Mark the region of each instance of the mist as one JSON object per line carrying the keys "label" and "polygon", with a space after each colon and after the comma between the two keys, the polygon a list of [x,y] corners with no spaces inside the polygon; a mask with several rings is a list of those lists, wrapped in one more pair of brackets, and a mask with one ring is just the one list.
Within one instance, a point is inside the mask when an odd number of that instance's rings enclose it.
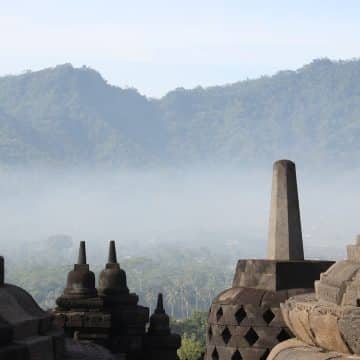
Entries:
{"label": "mist", "polygon": [[[113,171],[79,170],[64,171],[42,170],[9,170],[2,173],[0,180],[0,214],[1,250],[11,261],[25,261],[27,257],[34,256],[41,246],[52,236],[62,234],[72,237],[73,243],[68,252],[68,265],[76,260],[76,249],[80,240],[87,240],[89,261],[105,263],[108,240],[116,239],[120,257],[144,256],[151,254],[155,256],[159,246],[171,246],[183,251],[189,248],[204,248],[214,254],[226,254],[231,262],[238,258],[260,258],[266,256],[267,231],[271,188],[271,168],[246,171],[235,171],[229,168],[203,169],[175,169]],[[320,173],[307,174],[298,169],[298,183],[305,253],[308,258],[325,258],[344,257],[345,245],[352,243],[359,229],[358,216],[360,212],[358,183],[359,172],[332,175]],[[48,261],[56,261],[56,257]]]}

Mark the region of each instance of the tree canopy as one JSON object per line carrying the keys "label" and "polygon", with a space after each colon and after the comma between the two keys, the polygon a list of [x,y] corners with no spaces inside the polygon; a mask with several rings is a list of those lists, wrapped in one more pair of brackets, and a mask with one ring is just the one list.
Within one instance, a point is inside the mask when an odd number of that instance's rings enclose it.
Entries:
{"label": "tree canopy", "polygon": [[35,72],[29,72],[16,76],[7,76],[0,78],[0,165],[29,164],[74,165],[80,164],[113,166],[117,168],[128,167],[202,163],[251,164],[255,158],[258,163],[285,157],[317,164],[328,161],[347,166],[359,166],[357,153],[360,142],[360,60],[334,62],[327,59],[319,59],[295,71],[282,71],[270,77],[265,76],[255,80],[247,80],[224,86],[188,90],[180,88],[170,92],[161,99],[149,99],[141,95],[134,89],[124,89],[110,85],[95,71],[87,67],[75,68],[68,64]]}

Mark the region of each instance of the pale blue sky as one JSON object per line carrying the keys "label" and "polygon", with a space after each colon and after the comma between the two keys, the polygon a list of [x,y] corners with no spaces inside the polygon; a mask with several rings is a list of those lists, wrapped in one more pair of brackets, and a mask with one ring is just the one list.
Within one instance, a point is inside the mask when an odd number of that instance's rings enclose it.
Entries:
{"label": "pale blue sky", "polygon": [[187,1],[95,0],[0,0],[0,74],[19,73],[27,69],[34,70],[69,62],[76,66],[87,65],[96,69],[112,84],[135,87],[143,94],[156,97],[164,95],[167,91],[180,86],[190,88],[199,85],[205,86],[228,83],[265,74],[270,74],[283,69],[295,69],[316,58],[327,57],[334,59],[346,59],[360,56],[360,0],[301,0],[293,1],[274,0],[224,1],[200,0]]}

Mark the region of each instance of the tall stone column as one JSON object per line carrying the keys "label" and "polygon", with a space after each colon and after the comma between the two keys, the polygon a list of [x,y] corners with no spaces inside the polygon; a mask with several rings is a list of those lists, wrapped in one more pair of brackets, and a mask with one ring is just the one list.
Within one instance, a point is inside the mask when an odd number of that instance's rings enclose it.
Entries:
{"label": "tall stone column", "polygon": [[289,160],[280,160],[274,163],[270,215],[268,243],[268,259],[273,260],[304,260],[304,256],[298,194],[295,164]]}

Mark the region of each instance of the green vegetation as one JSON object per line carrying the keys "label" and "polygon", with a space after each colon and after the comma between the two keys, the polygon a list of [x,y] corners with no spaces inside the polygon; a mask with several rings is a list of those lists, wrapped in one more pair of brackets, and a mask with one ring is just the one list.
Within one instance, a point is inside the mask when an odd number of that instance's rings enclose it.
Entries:
{"label": "green vegetation", "polygon": [[171,324],[172,331],[181,335],[182,339],[182,345],[178,352],[180,360],[198,360],[203,352],[205,352],[206,331],[207,319],[207,312],[195,311],[191,317],[181,320],[172,319]]}
{"label": "green vegetation", "polygon": [[[120,259],[121,266],[126,270],[130,290],[135,292],[139,295],[141,304],[149,306],[152,313],[158,292],[164,293],[164,304],[167,312],[171,317],[171,327],[173,332],[182,335],[182,346],[179,350],[180,360],[198,360],[205,349],[207,315],[210,304],[215,295],[226,288],[230,287],[233,270],[233,262],[220,253],[214,254],[201,248],[196,249],[188,248],[181,255],[176,245],[165,247],[156,247],[155,255],[149,250],[146,257],[134,257],[126,259]],[[18,253],[19,259],[15,255],[9,258],[13,261],[7,264],[7,281],[20,286],[28,290],[44,309],[55,307],[55,300],[63,290],[66,283],[66,276],[72,265],[63,266],[67,261],[67,246],[71,247],[71,238],[65,235],[57,235],[49,238],[46,243],[35,246],[24,258],[22,252]],[[91,265],[91,269],[97,274],[101,269],[103,265]],[[45,262],[49,257],[57,260],[50,263]]]}
{"label": "green vegetation", "polygon": [[329,160],[343,165],[359,166],[360,106],[360,60],[334,62],[321,58],[296,71],[283,71],[273,76],[239,82],[231,85],[206,88],[199,87],[192,90],[177,89],[158,100],[148,99],[133,89],[123,89],[108,85],[97,72],[85,67],[77,69],[68,64],[45,70],[0,78],[0,164],[105,165],[115,167],[169,165],[192,163],[222,163],[247,165],[256,157],[257,164],[285,156],[297,161],[306,160],[314,164]]}
{"label": "green vegetation", "polygon": [[[158,293],[163,293],[166,310],[171,317],[179,319],[189,318],[195,310],[194,316],[184,323],[185,329],[180,331],[194,333],[202,343],[201,332],[196,334],[195,330],[201,318],[201,314],[196,311],[207,311],[215,295],[226,288],[230,287],[235,265],[233,261],[228,261],[224,255],[207,252],[202,249],[187,249],[181,255],[177,246],[169,246],[165,248],[157,248],[154,253],[148,252],[147,256],[119,259],[121,266],[127,273],[128,285],[131,291],[135,292],[139,295],[140,303],[149,307],[152,312],[156,303]],[[55,250],[48,247],[44,249],[33,247],[34,255],[28,252],[26,256],[28,261],[24,261],[23,255],[19,253],[20,259],[14,255],[9,258],[13,261],[7,264],[7,281],[25,288],[31,293],[39,304],[46,309],[54,306],[55,300],[63,290],[66,284],[66,276],[72,265],[63,265],[69,263],[68,256],[65,250],[63,255],[58,251],[56,256],[52,255]],[[91,270],[98,274],[105,264],[91,262]],[[49,263],[47,259],[57,259]],[[72,252],[76,254],[76,249]]]}
{"label": "green vegetation", "polygon": [[202,345],[194,336],[190,336],[186,334],[184,334],[182,338],[182,345],[180,349],[178,351],[178,355],[180,359],[181,360],[198,360],[203,352],[204,352],[204,349]]}
{"label": "green vegetation", "polygon": [[180,334],[183,338],[183,336],[188,335],[191,339],[196,341],[200,343],[202,347],[205,347],[206,338],[206,334],[207,320],[208,312],[196,311],[190,317],[182,320],[178,320],[174,319],[171,323],[171,327],[174,332]]}

